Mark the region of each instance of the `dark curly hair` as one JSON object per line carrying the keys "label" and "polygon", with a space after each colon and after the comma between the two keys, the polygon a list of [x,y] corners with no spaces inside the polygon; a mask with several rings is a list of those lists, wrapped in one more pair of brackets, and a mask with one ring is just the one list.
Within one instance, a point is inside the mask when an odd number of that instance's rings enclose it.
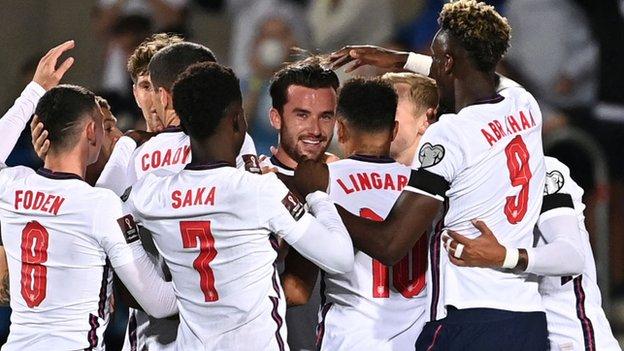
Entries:
{"label": "dark curly hair", "polygon": [[493,71],[508,49],[511,36],[511,29],[506,18],[501,16],[492,6],[473,0],[458,0],[444,5],[438,19],[441,29],[455,38],[468,53],[473,62],[479,70],[486,72]]}
{"label": "dark curly hair", "polygon": [[231,69],[212,62],[202,62],[190,66],[181,74],[172,87],[173,97],[173,107],[180,119],[181,125],[186,134],[194,138],[201,139],[211,136],[220,122],[227,114],[233,103],[242,103],[242,97],[240,89],[239,80]]}
{"label": "dark curly hair", "polygon": [[270,90],[270,95],[272,99],[272,106],[281,113],[283,112],[283,107],[287,102],[287,90],[292,84],[314,89],[325,88],[330,88],[337,90],[340,84],[336,73],[332,70],[325,67],[326,60],[323,56],[314,55],[287,65],[275,73],[271,81]]}
{"label": "dark curly hair", "polygon": [[90,113],[94,112],[98,107],[95,94],[87,89],[83,87],[72,85],[60,85],[51,89],[43,95],[36,106],[35,113],[43,124],[48,132],[48,139],[50,142],[50,148],[57,151],[66,149],[72,147],[80,133],[76,127],[83,118],[90,117]]}
{"label": "dark curly hair", "polygon": [[337,109],[337,114],[339,118],[343,118],[348,122],[349,126],[353,127],[360,131],[369,132],[375,132],[392,130],[394,127],[395,116],[397,107],[398,97],[393,87],[386,81],[379,78],[366,79],[360,78],[354,78],[343,85],[338,98]]}

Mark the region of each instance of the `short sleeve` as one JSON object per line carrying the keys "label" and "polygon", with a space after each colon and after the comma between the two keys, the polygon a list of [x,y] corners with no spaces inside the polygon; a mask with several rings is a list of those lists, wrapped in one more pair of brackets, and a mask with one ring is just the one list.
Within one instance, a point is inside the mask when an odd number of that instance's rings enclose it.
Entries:
{"label": "short sleeve", "polygon": [[132,250],[131,245],[140,245],[138,228],[131,214],[125,214],[122,210],[122,201],[111,193],[103,195],[96,208],[94,233],[98,241],[106,253],[114,269],[115,268],[127,264],[135,260],[136,253]]}
{"label": "short sleeve", "polygon": [[441,121],[430,127],[425,133],[421,141],[420,147],[414,157],[412,164],[412,170],[406,190],[418,193],[425,193],[441,200],[444,198],[446,192],[461,169],[464,159],[460,142],[460,136],[454,136],[451,128],[448,128],[448,124]]}
{"label": "short sleeve", "polygon": [[291,244],[297,241],[305,232],[310,224],[312,215],[307,212],[304,205],[295,194],[290,191],[273,173],[259,176],[262,181],[262,185],[258,188],[258,195],[257,208],[259,219],[259,225],[271,231]]}
{"label": "short sleeve", "polygon": [[539,221],[542,221],[564,212],[563,210],[574,210],[574,199],[581,201],[583,195],[583,191],[572,179],[570,173],[569,168],[557,159],[550,157],[546,157],[546,175],[541,213]]}
{"label": "short sleeve", "polygon": [[239,154],[236,159],[236,167],[239,169],[243,169],[249,171],[253,173],[260,173],[259,165],[258,160],[257,153],[254,142],[251,136],[246,133],[244,141]]}

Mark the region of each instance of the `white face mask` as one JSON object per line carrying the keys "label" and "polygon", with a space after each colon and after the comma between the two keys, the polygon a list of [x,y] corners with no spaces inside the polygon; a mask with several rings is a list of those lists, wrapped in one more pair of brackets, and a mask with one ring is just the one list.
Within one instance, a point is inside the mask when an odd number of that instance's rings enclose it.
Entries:
{"label": "white face mask", "polygon": [[287,53],[287,49],[284,44],[280,40],[272,38],[263,40],[259,45],[257,53],[261,64],[267,68],[275,68],[282,64],[286,57]]}

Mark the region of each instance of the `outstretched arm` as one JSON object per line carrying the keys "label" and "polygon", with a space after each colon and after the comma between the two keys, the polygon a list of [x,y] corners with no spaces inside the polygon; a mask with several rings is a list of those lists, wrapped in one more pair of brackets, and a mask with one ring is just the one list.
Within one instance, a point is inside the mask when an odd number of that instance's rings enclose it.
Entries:
{"label": "outstretched arm", "polygon": [[32,82],[27,86],[11,108],[5,114],[0,120],[0,134],[4,140],[0,144],[0,162],[5,162],[11,152],[28,121],[34,113],[37,104],[39,100],[44,93],[58,84],[63,76],[72,65],[74,61],[73,57],[67,58],[57,69],[56,65],[59,58],[64,52],[74,47],[74,41],[68,41],[50,50],[40,61],[35,72]]}
{"label": "outstretched arm", "polygon": [[386,265],[392,265],[399,261],[415,244],[423,233],[427,232],[440,208],[442,202],[433,196],[407,191],[403,191],[390,212],[384,221],[374,221],[355,216],[340,206],[337,206],[340,215],[353,241],[355,247]]}

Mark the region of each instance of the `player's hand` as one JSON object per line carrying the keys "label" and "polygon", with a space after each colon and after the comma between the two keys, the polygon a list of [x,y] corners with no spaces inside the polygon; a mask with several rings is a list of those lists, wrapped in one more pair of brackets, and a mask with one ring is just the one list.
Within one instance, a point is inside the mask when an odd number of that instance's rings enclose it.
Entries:
{"label": "player's hand", "polygon": [[75,47],[75,44],[73,40],[69,40],[51,49],[43,56],[39,62],[32,80],[37,83],[47,91],[59,84],[64,75],[74,63],[74,57],[67,58],[57,69],[57,63],[60,56],[65,52]]}
{"label": "player's hand", "polygon": [[132,138],[136,143],[138,148],[138,146],[140,146],[152,137],[158,134],[159,133],[154,132],[150,132],[139,130],[129,130],[123,135]]}
{"label": "player's hand", "polygon": [[394,71],[402,71],[404,66],[407,61],[409,54],[408,52],[403,52],[387,49],[381,47],[368,45],[357,45],[355,46],[346,46],[339,50],[330,54],[330,61],[332,69],[337,69],[351,62],[354,62],[352,66],[345,70],[347,74],[362,66],[369,65]]}
{"label": "player's hand", "polygon": [[[261,171],[262,174],[273,173],[278,173],[278,171],[277,167],[273,167],[268,165],[264,166],[261,166]],[[258,160],[259,164],[262,165],[262,164],[268,157],[265,155],[261,155]],[[270,147],[273,148],[273,146]]]}
{"label": "player's hand", "polygon": [[306,160],[299,162],[295,170],[293,179],[294,185],[299,193],[304,197],[313,192],[318,191],[326,192],[328,187],[329,175],[328,168],[326,164],[320,161],[315,161],[307,158]]}
{"label": "player's hand", "polygon": [[501,245],[491,231],[483,221],[473,220],[472,224],[481,232],[480,236],[474,239],[469,239],[451,230],[447,231],[449,237],[443,237],[444,246],[448,252],[450,261],[457,266],[468,267],[500,268],[503,264],[506,253],[505,247]]}
{"label": "player's hand", "polygon": [[30,124],[31,132],[31,141],[33,145],[35,151],[38,157],[44,160],[46,156],[50,146],[50,142],[47,138],[48,134],[48,131],[44,129],[44,125],[40,121],[37,115],[35,115],[32,120]]}

